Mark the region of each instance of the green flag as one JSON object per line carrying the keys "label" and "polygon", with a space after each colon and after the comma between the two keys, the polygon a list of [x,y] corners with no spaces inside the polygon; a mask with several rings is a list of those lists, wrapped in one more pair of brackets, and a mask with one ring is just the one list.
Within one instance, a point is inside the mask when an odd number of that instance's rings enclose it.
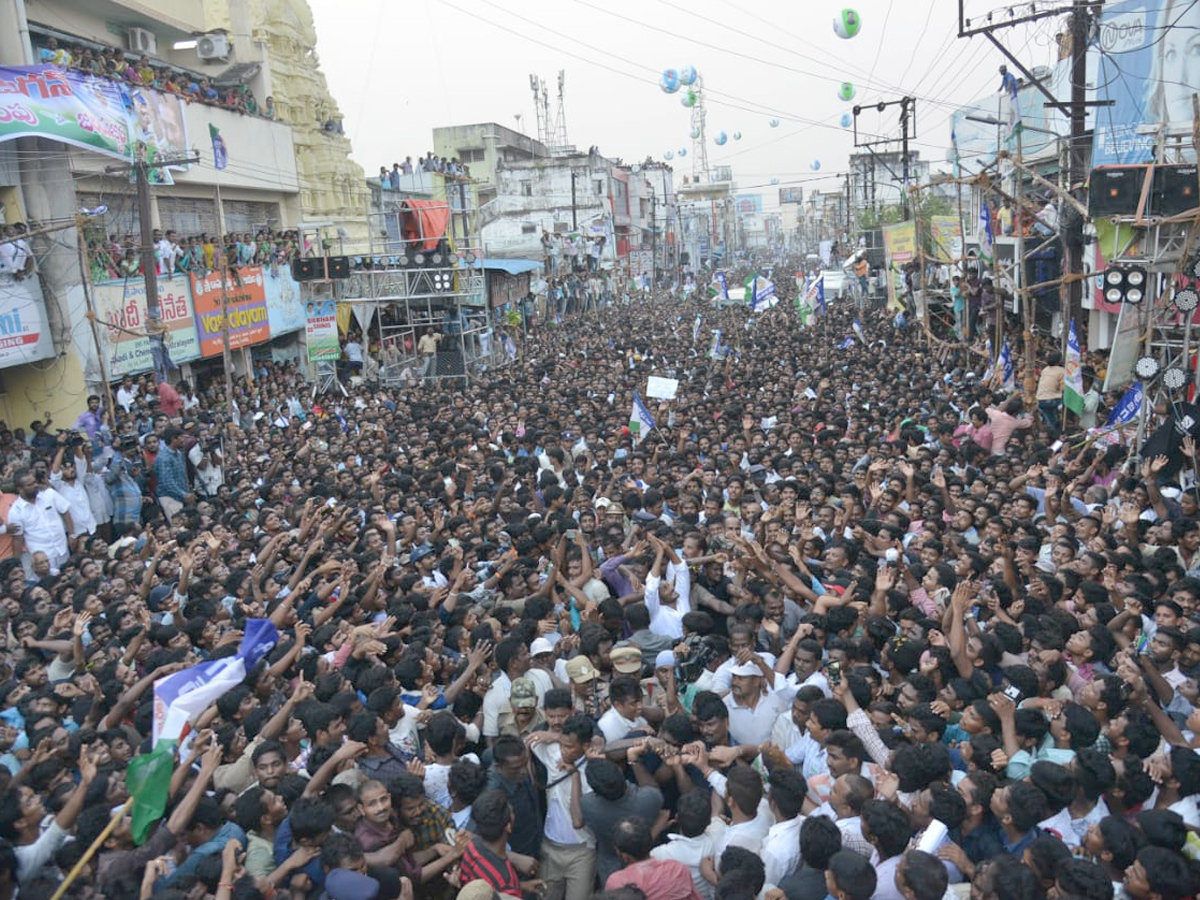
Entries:
{"label": "green flag", "polygon": [[129,762],[126,774],[126,787],[133,801],[132,810],[132,833],[135,843],[140,845],[144,843],[154,823],[163,817],[168,798],[170,782],[175,766],[175,752],[176,742],[172,740],[160,740],[149,754],[141,754]]}

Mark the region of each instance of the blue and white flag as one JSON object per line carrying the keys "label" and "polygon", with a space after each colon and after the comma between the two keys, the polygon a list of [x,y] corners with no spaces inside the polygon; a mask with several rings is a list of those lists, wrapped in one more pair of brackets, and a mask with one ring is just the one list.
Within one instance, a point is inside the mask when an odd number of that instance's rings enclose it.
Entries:
{"label": "blue and white flag", "polygon": [[775,293],[775,286],[770,280],[762,276],[754,275],[747,279],[745,284],[746,290],[746,298],[753,312],[761,312],[772,306]]}
{"label": "blue and white flag", "polygon": [[1008,341],[1006,337],[1002,346],[998,363],[1002,378],[1001,386],[1004,390],[1009,391],[1015,389],[1015,369]]}
{"label": "blue and white flag", "polygon": [[702,322],[702,314],[697,314],[693,326],[692,341],[693,345],[697,342]]}
{"label": "blue and white flag", "polygon": [[713,329],[713,336],[708,356],[713,359],[722,359],[726,356],[726,351],[722,341],[723,334],[722,329]]}
{"label": "blue and white flag", "polygon": [[278,630],[268,619],[249,619],[245,622],[243,638],[235,655],[201,663],[155,681],[152,726],[153,743],[163,740],[176,741],[181,737],[186,727],[220,696],[242,682],[250,670],[273,649],[278,639]]}
{"label": "blue and white flag", "polygon": [[863,332],[862,326],[859,320],[855,318],[852,324],[852,329],[860,342],[861,342],[863,346],[867,346]]}
{"label": "blue and white flag", "polygon": [[994,236],[990,209],[985,199],[981,206],[978,231],[979,257],[989,265],[993,265],[994,257]]}
{"label": "blue and white flag", "polygon": [[715,276],[714,279],[719,287],[717,294],[722,300],[729,300],[728,286],[725,271],[718,271]]}
{"label": "blue and white flag", "polygon": [[823,315],[827,312],[824,288],[824,278],[822,273],[808,283],[805,293],[805,299],[809,306]]}
{"label": "blue and white flag", "polygon": [[982,381],[986,383],[990,382],[995,370],[995,362],[994,349],[990,335],[986,340],[986,349],[987,365],[982,377]]}
{"label": "blue and white flag", "polygon": [[843,340],[838,346],[838,348],[843,350],[851,348],[854,344],[855,340],[855,337],[847,335]]}
{"label": "blue and white flag", "polygon": [[503,341],[504,350],[511,359],[516,359],[518,350],[515,340],[511,335],[506,335]]}
{"label": "blue and white flag", "polygon": [[1005,95],[1009,106],[1004,138],[1005,142],[1011,142],[1020,131],[1022,127],[1021,116],[1019,106],[1018,81],[1012,73],[1006,71],[1002,78],[1001,90]]}
{"label": "blue and white flag", "polygon": [[633,404],[629,424],[630,433],[635,444],[646,437],[655,426],[655,422],[648,408],[640,396],[635,391],[633,399]]}
{"label": "blue and white flag", "polygon": [[1135,381],[1127,390],[1117,405],[1110,413],[1106,421],[1107,427],[1124,425],[1135,421],[1139,414],[1144,400],[1144,389],[1141,381]]}

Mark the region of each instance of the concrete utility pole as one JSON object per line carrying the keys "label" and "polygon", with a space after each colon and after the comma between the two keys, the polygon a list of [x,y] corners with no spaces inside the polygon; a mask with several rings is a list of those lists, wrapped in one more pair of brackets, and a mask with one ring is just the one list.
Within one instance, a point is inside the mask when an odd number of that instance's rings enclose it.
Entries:
{"label": "concrete utility pole", "polygon": [[[128,165],[105,168],[106,173],[125,172],[134,172],[137,192],[140,232],[140,251],[146,295],[148,325],[147,330],[152,346],[162,348],[163,332],[158,295],[158,280],[153,233],[149,170],[176,165],[199,164],[200,156],[166,156],[152,164],[147,160],[145,144],[138,142],[135,161]],[[160,356],[155,358],[157,373],[157,363]]]}
{"label": "concrete utility pole", "polygon": [[[916,99],[906,96],[898,100],[888,101],[881,101],[873,107],[853,106],[854,134],[854,148],[867,149],[875,163],[882,164],[893,176],[901,180],[900,191],[903,220],[907,220],[909,216],[908,182],[910,173],[909,142],[917,137],[916,124]],[[898,176],[875,152],[874,147],[894,143],[895,139],[860,142],[857,127],[858,116],[866,109],[873,108],[881,113],[891,106],[899,106],[902,150],[902,173]],[[872,165],[872,199],[874,203],[874,165]]]}

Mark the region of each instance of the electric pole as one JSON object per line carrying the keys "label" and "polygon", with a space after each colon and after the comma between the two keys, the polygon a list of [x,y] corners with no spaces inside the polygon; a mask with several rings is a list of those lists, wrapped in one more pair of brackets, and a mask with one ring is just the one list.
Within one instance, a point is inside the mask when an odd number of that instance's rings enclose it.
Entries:
{"label": "electric pole", "polygon": [[149,172],[153,169],[200,163],[199,155],[163,156],[152,163],[147,159],[145,143],[139,142],[135,150],[135,160],[128,165],[105,168],[106,173],[133,172],[136,184],[140,233],[140,252],[146,296],[147,318],[147,333],[153,347],[158,347],[159,353],[151,355],[155,362],[156,374],[166,381],[168,371],[157,371],[161,361],[166,359],[163,350],[163,329],[158,297],[157,266],[153,236]]}
{"label": "electric pole", "polygon": [[[907,221],[909,214],[908,183],[910,174],[909,142],[917,137],[916,124],[916,99],[906,96],[898,100],[878,102],[873,108],[882,113],[890,106],[900,106],[900,118],[902,154],[902,173],[898,176],[875,152],[873,148],[877,146],[893,144],[895,139],[860,142],[857,130],[858,117],[866,108],[859,106],[853,107],[854,125],[854,147],[867,149],[874,161],[888,169],[894,178],[898,178],[902,181],[900,194],[903,217]],[[874,198],[874,163],[871,174],[872,186],[872,198]]]}

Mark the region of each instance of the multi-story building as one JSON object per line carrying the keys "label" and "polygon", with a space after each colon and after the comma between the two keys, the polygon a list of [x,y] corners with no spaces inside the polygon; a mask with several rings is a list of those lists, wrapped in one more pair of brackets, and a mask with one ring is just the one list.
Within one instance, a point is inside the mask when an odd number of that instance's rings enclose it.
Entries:
{"label": "multi-story building", "polygon": [[[49,411],[58,421],[70,421],[103,379],[152,368],[143,276],[98,262],[105,251],[133,249],[133,271],[144,246],[142,225],[184,238],[295,232],[296,245],[328,245],[364,226],[368,192],[361,170],[347,159],[349,142],[317,64],[312,17],[304,0],[273,0],[255,4],[161,0],[152,6],[131,0],[79,3],[72,0],[0,0],[0,65],[8,67],[9,97],[31,113],[23,136],[9,141],[0,125],[0,202],[5,223],[29,222],[35,233],[28,241],[37,278],[14,279],[0,273],[0,299],[21,306],[21,353],[0,346],[0,419],[22,426]],[[235,366],[245,368],[252,352],[296,355],[304,325],[298,289],[286,265],[253,266],[246,274],[243,327],[231,329]],[[210,332],[219,313],[219,284],[179,274],[157,281],[167,352],[190,375],[220,367],[221,339]],[[141,205],[130,169],[145,155],[149,186]],[[112,60],[108,77],[88,73],[81,60]],[[98,351],[88,314],[90,304],[100,322]],[[50,66],[29,79],[19,69],[39,64]]]}
{"label": "multi-story building", "polygon": [[550,151],[541,142],[524,134],[496,123],[489,122],[433,128],[433,153],[435,157],[458,161],[469,169],[470,178],[478,194],[478,205],[484,206],[496,198],[499,192],[498,171],[505,166],[550,157]]}

